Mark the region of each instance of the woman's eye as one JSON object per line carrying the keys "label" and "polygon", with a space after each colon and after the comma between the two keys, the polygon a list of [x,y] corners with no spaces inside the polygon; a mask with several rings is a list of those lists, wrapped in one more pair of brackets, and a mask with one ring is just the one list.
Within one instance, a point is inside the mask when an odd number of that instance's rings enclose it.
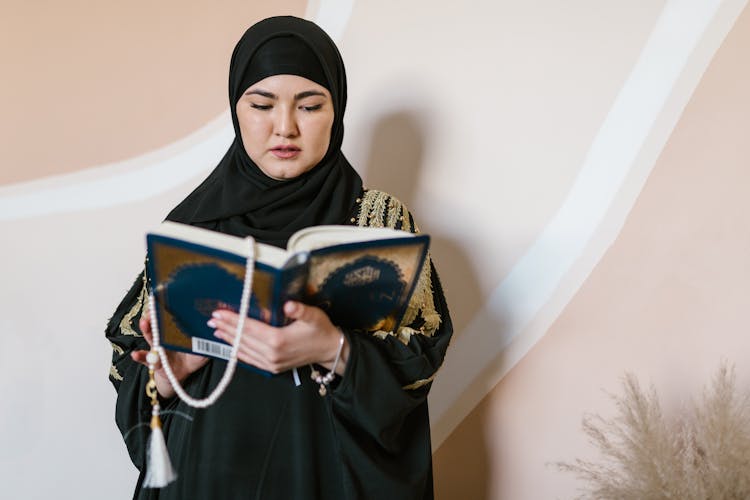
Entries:
{"label": "woman's eye", "polygon": [[316,111],[322,108],[322,104],[317,104],[315,105],[301,106],[301,109],[308,112]]}
{"label": "woman's eye", "polygon": [[271,109],[271,105],[264,105],[255,103],[251,103],[251,107],[254,109],[261,110],[267,110]]}

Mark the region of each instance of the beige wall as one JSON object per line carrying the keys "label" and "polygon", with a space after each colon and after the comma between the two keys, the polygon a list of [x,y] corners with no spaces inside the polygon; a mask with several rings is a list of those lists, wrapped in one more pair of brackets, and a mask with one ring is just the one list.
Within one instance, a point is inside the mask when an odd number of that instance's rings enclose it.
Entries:
{"label": "beige wall", "polygon": [[750,143],[745,135],[750,128],[750,67],[745,63],[750,55],[750,11],[746,8],[710,65],[668,141],[617,239],[543,338],[487,396],[442,445],[435,455],[438,498],[490,498],[529,499],[573,497],[577,483],[548,464],[557,461],[596,457],[579,428],[584,412],[614,415],[613,404],[604,391],[619,392],[619,378],[628,370],[659,390],[669,412],[679,411],[711,378],[722,358],[736,364],[741,383],[747,388],[750,376],[747,364],[750,299],[746,286],[750,279],[750,211],[748,205]]}
{"label": "beige wall", "polygon": [[229,1],[209,8],[206,2],[194,0],[172,0],[155,3],[141,0],[92,8],[91,1],[40,2],[4,1],[0,25],[0,58],[3,62],[3,90],[0,94],[0,108],[3,112],[0,128],[0,149],[7,167],[0,170],[0,185],[94,166],[125,159],[159,148],[192,132],[223,112],[227,106],[226,75],[234,43],[251,23],[276,13],[305,14],[305,0],[258,2]]}
{"label": "beige wall", "polygon": [[[0,496],[79,498],[82,483],[93,498],[128,498],[136,477],[113,423],[114,393],[108,383],[109,347],[103,337],[104,323],[143,262],[143,235],[215,165],[232,134],[226,107],[226,71],[232,45],[248,24],[271,13],[295,13],[321,22],[338,42],[347,64],[350,95],[344,151],[369,185],[389,191],[406,201],[433,240],[433,249],[457,327],[452,349],[431,394],[438,498],[549,498],[573,496],[576,481],[544,465],[589,452],[578,427],[583,412],[610,409],[601,389],[616,390],[618,377],[627,369],[653,381],[675,401],[703,383],[722,354],[739,363],[747,305],[740,283],[747,277],[747,202],[739,196],[748,179],[741,160],[748,155],[741,135],[748,125],[747,79],[748,13],[737,19],[747,0],[712,2],[579,0],[435,2],[329,0],[212,4],[199,1],[92,7],[83,1],[40,7],[13,1],[0,18],[0,54],[5,65],[0,128],[0,232],[3,236],[0,330],[4,332],[0,360]],[[83,458],[68,466],[71,449]]]}

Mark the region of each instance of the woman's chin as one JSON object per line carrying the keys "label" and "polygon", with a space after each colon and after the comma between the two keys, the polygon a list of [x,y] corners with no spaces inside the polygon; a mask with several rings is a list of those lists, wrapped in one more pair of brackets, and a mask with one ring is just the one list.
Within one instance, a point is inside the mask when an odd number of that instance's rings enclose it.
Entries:
{"label": "woman's chin", "polygon": [[267,176],[275,180],[282,181],[286,181],[294,179],[312,169],[312,166],[284,165],[280,167],[276,166],[271,167],[259,165],[260,170]]}

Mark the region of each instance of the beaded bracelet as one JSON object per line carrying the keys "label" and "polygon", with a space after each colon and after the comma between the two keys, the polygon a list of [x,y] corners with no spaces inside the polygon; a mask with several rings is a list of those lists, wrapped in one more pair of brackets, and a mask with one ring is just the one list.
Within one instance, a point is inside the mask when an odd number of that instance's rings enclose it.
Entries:
{"label": "beaded bracelet", "polygon": [[331,370],[323,376],[322,374],[310,364],[311,372],[311,379],[316,383],[320,385],[318,393],[319,392],[320,396],[325,396],[327,393],[327,387],[333,380],[336,374],[336,369],[339,362],[345,338],[343,331],[339,328],[340,336],[339,345]]}

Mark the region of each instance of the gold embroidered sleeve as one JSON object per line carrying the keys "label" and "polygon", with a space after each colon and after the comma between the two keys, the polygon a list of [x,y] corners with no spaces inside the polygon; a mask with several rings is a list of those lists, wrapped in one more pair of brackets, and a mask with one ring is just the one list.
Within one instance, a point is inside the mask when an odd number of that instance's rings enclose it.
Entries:
{"label": "gold embroidered sleeve", "polygon": [[[433,285],[433,266],[429,253],[417,283],[400,325],[393,331],[377,331],[372,334],[379,339],[395,338],[405,346],[409,344],[413,336],[418,336],[426,341],[433,338],[440,330],[442,322],[441,314],[437,310],[435,300],[435,289]],[[367,190],[363,196],[357,221],[360,226],[377,227],[385,227],[402,230],[414,233],[419,233],[419,228],[415,223],[412,215],[404,204],[396,198],[378,190]],[[413,381],[403,386],[403,390],[414,390],[422,387],[432,382],[437,372],[437,369],[425,378]]]}
{"label": "gold embroidered sleeve", "polygon": [[112,361],[109,372],[109,377],[116,387],[123,379],[128,368],[132,362],[129,354],[134,350],[143,349],[147,344],[140,331],[138,324],[145,304],[146,296],[145,271],[138,278],[121,302],[113,316],[110,320],[106,330],[106,336],[112,348]]}
{"label": "gold embroidered sleeve", "polygon": [[[383,339],[393,335],[406,345],[412,335],[417,334],[428,336],[434,335],[440,324],[440,316],[436,311],[433,296],[433,290],[431,276],[431,259],[429,253],[414,291],[401,323],[395,331],[378,331],[373,334]],[[415,233],[419,233],[419,229],[413,222],[413,217],[403,203],[396,198],[378,190],[367,190],[362,200],[358,221],[359,226],[376,227],[386,227]]]}
{"label": "gold embroidered sleeve", "polygon": [[120,323],[120,329],[124,335],[143,336],[133,328],[133,321],[139,321],[143,308],[144,302],[146,295],[146,279],[144,271],[143,285],[136,301],[132,307],[123,317]]}

